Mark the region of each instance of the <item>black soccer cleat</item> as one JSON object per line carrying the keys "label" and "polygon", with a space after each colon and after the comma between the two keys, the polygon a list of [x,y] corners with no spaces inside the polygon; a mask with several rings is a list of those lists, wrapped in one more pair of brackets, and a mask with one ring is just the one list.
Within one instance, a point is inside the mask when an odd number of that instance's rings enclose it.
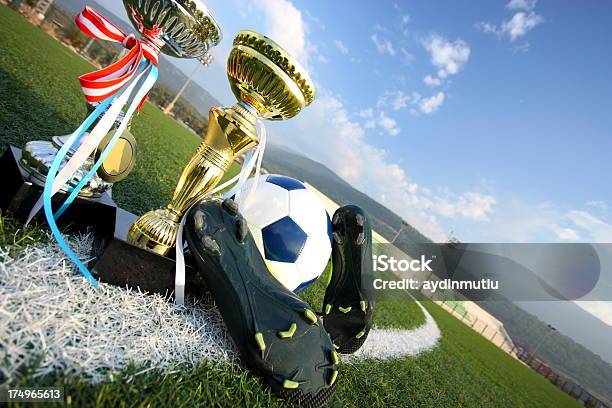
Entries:
{"label": "black soccer cleat", "polygon": [[200,203],[188,213],[184,231],[192,256],[215,300],[230,334],[238,348],[243,362],[266,382],[274,391],[292,402],[307,407],[318,407],[326,405],[335,392],[340,359],[320,319],[307,304],[286,288],[270,274],[243,217],[239,214],[237,205],[230,199],[223,201],[216,199]]}
{"label": "black soccer cleat", "polygon": [[329,333],[337,350],[344,354],[351,354],[358,350],[364,343],[371,328],[374,303],[372,299],[370,290],[364,290],[373,273],[372,254],[372,236],[370,224],[362,209],[354,205],[349,205],[338,208],[333,216],[332,269],[332,275],[324,296],[323,315],[324,326]]}

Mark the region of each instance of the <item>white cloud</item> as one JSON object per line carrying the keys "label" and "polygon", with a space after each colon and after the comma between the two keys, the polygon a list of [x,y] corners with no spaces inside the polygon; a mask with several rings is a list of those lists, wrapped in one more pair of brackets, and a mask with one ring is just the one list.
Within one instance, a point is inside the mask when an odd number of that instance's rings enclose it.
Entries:
{"label": "white cloud", "polygon": [[475,27],[485,33],[493,33],[497,34],[499,30],[497,26],[491,23],[487,22],[479,22],[475,24]]}
{"label": "white cloud", "polygon": [[537,0],[511,0],[505,7],[511,10],[520,10],[529,11],[534,9],[537,2]]}
{"label": "white cloud", "polygon": [[577,305],[598,318],[606,324],[612,327],[612,301],[574,301]]}
{"label": "white cloud", "polygon": [[430,54],[432,64],[438,69],[438,76],[445,79],[447,76],[457,74],[468,60],[470,55],[470,48],[467,43],[460,39],[451,42],[440,35],[434,34],[429,37],[424,44],[425,48]]}
{"label": "white cloud", "polygon": [[345,55],[349,53],[349,50],[341,40],[337,39],[335,41],[334,39],[334,44],[339,51],[343,54]]}
{"label": "white cloud", "polygon": [[400,110],[406,108],[410,104],[414,104],[418,102],[421,96],[416,92],[412,92],[410,95],[406,95],[401,89],[396,91],[387,91],[381,96],[379,98],[377,102],[377,108],[382,109],[382,108],[391,107],[394,111]]}
{"label": "white cloud", "polygon": [[412,20],[410,16],[406,14],[401,16],[400,27],[400,29],[403,35],[406,36],[409,34],[408,26]]}
{"label": "white cloud", "polygon": [[466,192],[461,195],[457,204],[457,212],[465,218],[475,220],[488,220],[488,216],[492,211],[493,206],[496,201],[493,197],[473,192]]}
{"label": "white cloud", "polygon": [[537,242],[592,242],[607,243],[612,242],[612,225],[586,211],[580,210],[566,210],[549,202],[535,203],[528,203],[515,196],[503,196],[496,200],[495,213],[490,213],[488,226],[484,229],[475,229],[471,226],[462,230],[459,238],[466,241],[495,242],[520,242],[524,243]]}
{"label": "white cloud", "polygon": [[398,91],[392,101],[392,106],[394,110],[399,110],[404,108],[407,106],[409,99],[410,98],[401,91]]}
{"label": "white cloud", "polygon": [[558,239],[562,241],[579,241],[581,238],[579,233],[575,230],[576,229],[559,227],[558,226],[554,228]]}
{"label": "white cloud", "polygon": [[420,111],[426,114],[430,114],[436,111],[443,103],[445,99],[445,95],[444,92],[438,92],[430,97],[422,98],[419,102],[419,107]]}
{"label": "white cloud", "polygon": [[[441,225],[440,217],[451,216],[455,218],[483,221],[490,216],[495,199],[490,197],[471,192],[460,194],[446,192],[441,195],[419,185],[410,179],[402,167],[392,161],[385,150],[377,148],[366,141],[366,127],[351,119],[348,111],[339,99],[321,88],[318,97],[312,105],[291,121],[298,129],[292,133],[296,135],[290,142],[294,149],[297,145],[305,154],[325,164],[358,189],[369,195],[406,219],[409,223],[434,240],[442,242],[446,239],[447,232]],[[380,119],[388,116],[370,108],[360,111],[358,117],[376,122],[376,127],[380,127]],[[311,136],[314,132],[324,143],[313,143]],[[285,138],[278,138],[282,142],[289,143]]]}
{"label": "white cloud", "polygon": [[305,66],[308,67],[309,62],[309,56],[313,49],[309,48],[307,42],[307,26],[303,19],[301,11],[289,0],[259,0],[251,3],[264,14],[266,22],[266,34],[277,42]]}
{"label": "white cloud", "polygon": [[400,90],[395,91],[385,91],[379,98],[376,105],[377,109],[391,108],[396,111],[404,109],[411,106],[410,113],[413,114],[418,114],[418,111],[426,114],[430,114],[434,112],[442,105],[445,100],[446,96],[444,92],[439,92],[429,97],[423,97],[417,92],[412,92],[409,96]]}
{"label": "white cloud", "polygon": [[592,201],[588,201],[586,204],[586,205],[597,209],[602,211],[606,211],[608,210],[608,206],[606,202],[599,200],[594,200]]}
{"label": "white cloud", "polygon": [[511,19],[503,22],[501,28],[501,32],[505,33],[509,36],[511,41],[513,41],[525,35],[536,26],[544,21],[542,16],[539,15],[532,11],[527,13],[522,11],[516,13]]}
{"label": "white cloud", "polygon": [[[511,0],[506,6],[506,8],[515,12],[510,19],[504,20],[500,26],[487,22],[480,22],[474,25],[476,28],[485,33],[493,33],[500,37],[507,36],[512,42],[524,36],[530,31],[538,25],[544,22],[544,18],[534,11],[536,0]],[[529,43],[524,43],[515,50],[522,51],[527,51],[529,48]]]}
{"label": "white cloud", "polygon": [[396,54],[396,50],[395,50],[391,41],[384,39],[379,39],[377,34],[373,34],[371,37],[372,42],[374,43],[378,52],[383,55],[387,54],[388,55],[393,56]]}
{"label": "white cloud", "polygon": [[372,107],[367,109],[359,111],[359,116],[365,119],[364,126],[365,128],[370,129],[374,128],[376,127],[376,123],[374,119],[374,115]]}
{"label": "white cloud", "polygon": [[400,133],[400,129],[397,125],[397,121],[394,119],[387,116],[384,111],[379,111],[377,116],[374,115],[374,110],[371,108],[359,111],[359,116],[364,119],[364,128],[369,129],[373,129],[379,127],[386,131],[390,136],[396,136]]}
{"label": "white cloud", "polygon": [[396,136],[400,133],[400,129],[397,125],[397,121],[385,115],[384,110],[379,113],[378,125],[382,128],[391,136]]}
{"label": "white cloud", "polygon": [[609,224],[585,211],[575,210],[568,211],[567,217],[579,228],[583,230],[591,242],[609,243],[612,242],[612,225]]}
{"label": "white cloud", "polygon": [[426,85],[434,87],[439,86],[441,85],[442,81],[441,79],[437,77],[433,77],[432,75],[428,75],[424,77],[423,81]]}

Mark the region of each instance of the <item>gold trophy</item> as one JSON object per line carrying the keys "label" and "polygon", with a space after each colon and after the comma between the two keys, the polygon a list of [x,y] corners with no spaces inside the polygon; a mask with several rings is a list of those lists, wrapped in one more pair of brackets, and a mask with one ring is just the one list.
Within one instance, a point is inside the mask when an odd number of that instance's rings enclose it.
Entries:
{"label": "gold trophy", "polygon": [[208,129],[202,143],[183,171],[171,201],[165,208],[147,212],[132,225],[128,233],[128,242],[161,255],[167,255],[174,247],[179,224],[184,212],[188,210],[198,198],[210,191],[219,183],[235,158],[258,144],[256,122],[258,117],[274,120],[286,120],[296,115],[313,101],[315,94],[314,84],[306,72],[296,60],[271,39],[254,31],[243,30],[236,35],[227,63],[227,73],[232,91],[239,102],[230,107],[210,109]]}

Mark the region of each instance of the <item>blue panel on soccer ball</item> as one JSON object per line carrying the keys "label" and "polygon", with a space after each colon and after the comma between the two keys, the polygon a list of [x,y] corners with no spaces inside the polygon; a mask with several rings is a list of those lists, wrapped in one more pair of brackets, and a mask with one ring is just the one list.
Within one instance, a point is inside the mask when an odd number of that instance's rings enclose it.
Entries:
{"label": "blue panel on soccer ball", "polygon": [[277,185],[289,191],[293,190],[302,189],[306,188],[300,181],[286,176],[278,175],[269,175],[266,181],[273,184]]}
{"label": "blue panel on soccer ball", "polygon": [[300,254],[307,240],[307,235],[290,217],[286,216],[262,229],[262,234],[264,246],[265,258],[269,260],[281,262],[295,262]]}
{"label": "blue panel on soccer ball", "polygon": [[318,279],[318,276],[306,282],[301,283],[294,291],[294,293],[299,293],[308,287]]}

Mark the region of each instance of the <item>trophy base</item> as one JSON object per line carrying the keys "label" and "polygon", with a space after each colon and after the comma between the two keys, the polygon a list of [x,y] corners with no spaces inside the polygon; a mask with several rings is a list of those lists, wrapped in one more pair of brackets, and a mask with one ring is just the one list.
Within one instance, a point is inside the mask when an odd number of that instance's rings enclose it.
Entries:
{"label": "trophy base", "polygon": [[[0,189],[0,209],[9,212],[18,220],[25,222],[33,206],[42,194],[43,189],[38,180],[34,180],[31,174],[24,170],[20,164],[22,157],[22,150],[11,145],[0,157],[0,172],[3,178],[2,189]],[[77,197],[72,204],[58,220],[58,227],[68,228],[72,231],[82,232],[93,229],[96,236],[101,237],[113,236],[117,206],[112,199],[109,190],[96,199]],[[67,196],[63,192],[59,192],[53,198],[52,202],[54,209],[58,209]],[[32,221],[41,224],[47,223],[42,208]]]}
{"label": "trophy base", "polygon": [[[70,232],[84,232],[91,231],[95,236],[92,252],[92,259],[88,265],[96,278],[103,282],[122,287],[127,287],[144,292],[160,294],[168,299],[173,299],[175,272],[175,263],[173,251],[167,256],[159,255],[130,244],[126,242],[129,228],[138,217],[119,207],[113,202],[109,190],[98,199],[86,199],[78,197],[58,220],[59,227]],[[0,190],[0,210],[9,212],[18,220],[25,222],[31,209],[42,193],[43,189],[31,180],[31,176],[19,164],[21,157],[21,149],[11,146],[0,157],[0,173],[3,177],[3,184]],[[186,254],[186,282],[185,293],[200,296],[208,296],[199,272],[191,266],[190,257]],[[57,209],[66,196],[60,192],[54,196],[53,203]],[[41,224],[47,223],[42,209],[32,221]]]}
{"label": "trophy base", "polygon": [[[151,294],[158,294],[172,301],[174,297],[175,269],[176,262],[173,258],[156,254],[126,242],[128,229],[138,217],[136,215],[119,208],[117,214],[115,233],[113,237],[101,243],[99,247],[94,250],[95,259],[92,263],[94,276],[102,282],[122,287],[127,287]],[[186,280],[185,293],[200,297],[207,296],[207,291],[203,280],[196,269],[192,267],[190,257],[186,253]]]}
{"label": "trophy base", "polygon": [[135,221],[129,230],[128,235],[128,242],[139,247],[160,255],[165,256],[171,253],[175,246],[175,242],[179,227],[179,223],[173,219],[173,216],[168,209],[157,209],[146,213]]}
{"label": "trophy base", "polygon": [[[30,176],[31,181],[43,187],[48,173],[48,172],[59,150],[55,141],[31,141],[25,144],[22,150],[20,165]],[[79,197],[84,198],[100,198],[104,193],[112,188],[113,183],[103,180],[96,174],[83,186],[79,193]],[[75,187],[83,177],[87,174],[94,163],[89,159],[79,168],[69,182],[61,187],[61,192],[65,193]],[[56,137],[60,142],[62,137]]]}

